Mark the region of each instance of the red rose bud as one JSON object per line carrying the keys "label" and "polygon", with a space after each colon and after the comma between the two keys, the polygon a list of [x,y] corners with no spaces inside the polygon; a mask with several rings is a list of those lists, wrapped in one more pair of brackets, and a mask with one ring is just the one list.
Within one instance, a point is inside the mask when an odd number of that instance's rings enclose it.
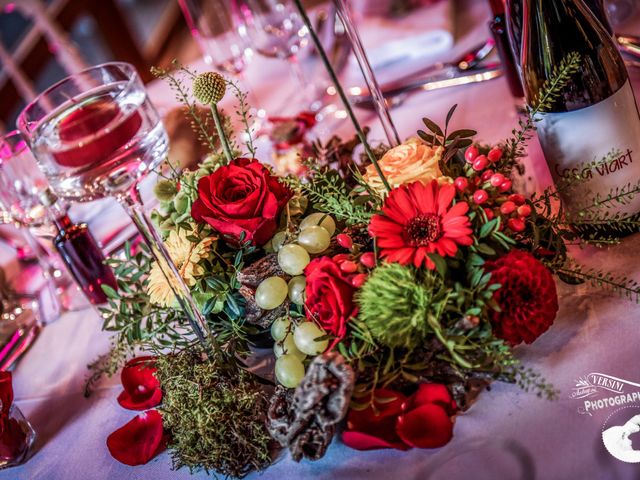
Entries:
{"label": "red rose bud", "polygon": [[516,206],[514,202],[510,201],[507,201],[500,206],[500,210],[501,214],[505,215],[509,215],[515,211],[517,207]]}
{"label": "red rose bud", "polygon": [[469,183],[467,178],[463,177],[457,177],[454,181],[454,185],[458,191],[463,192],[468,188]]}
{"label": "red rose bud", "polygon": [[500,185],[499,190],[501,192],[505,192],[509,191],[512,187],[512,183],[511,180],[507,179]]}
{"label": "red rose bud", "polygon": [[473,162],[472,166],[473,170],[477,171],[481,171],[485,169],[488,165],[488,160],[486,156],[483,155],[479,155]]}
{"label": "red rose bud", "polygon": [[360,288],[366,282],[367,278],[367,274],[362,273],[354,276],[351,280],[352,285],[356,288]]}
{"label": "red rose bud", "polygon": [[520,194],[515,193],[510,195],[509,194],[508,200],[512,201],[513,202],[518,206],[522,206],[525,202],[525,198],[524,196]]}
{"label": "red rose bud", "polygon": [[520,232],[524,231],[525,227],[525,223],[523,219],[519,218],[510,218],[507,223],[507,225],[512,231],[516,232]]}
{"label": "red rose bud", "polygon": [[532,210],[530,206],[525,204],[526,205],[522,205],[517,208],[517,213],[522,217],[527,217],[531,214]]}
{"label": "red rose bud", "polygon": [[484,190],[480,189],[473,193],[473,199],[476,204],[480,205],[484,203],[488,200],[489,196],[489,194]]}
{"label": "red rose bud", "polygon": [[488,208],[484,208],[484,211],[486,216],[489,221],[493,219],[495,216],[495,215],[492,209]]}
{"label": "red rose bud", "polygon": [[372,252],[366,252],[361,255],[360,259],[360,263],[365,267],[369,269],[373,269],[376,265],[376,261],[375,254]]}
{"label": "red rose bud", "polygon": [[499,187],[505,180],[505,176],[499,173],[495,173],[497,174],[492,175],[490,179],[490,182],[493,187]]}
{"label": "red rose bud", "polygon": [[490,151],[487,156],[489,161],[492,163],[494,163],[498,161],[502,158],[503,153],[501,149],[497,147],[493,147]]}
{"label": "red rose bud", "polygon": [[471,163],[475,160],[479,153],[477,147],[473,146],[469,146],[465,152],[465,159],[467,163]]}
{"label": "red rose bud", "polygon": [[354,261],[350,260],[347,260],[341,263],[340,264],[340,268],[343,272],[348,273],[353,273],[357,271],[358,267],[358,266]]}
{"label": "red rose bud", "polygon": [[485,171],[484,171],[481,176],[481,181],[484,182],[488,181],[494,174],[494,171],[490,169],[489,169]]}
{"label": "red rose bud", "polygon": [[351,249],[353,245],[353,242],[350,236],[346,234],[340,234],[336,236],[336,238],[337,244],[346,249]]}

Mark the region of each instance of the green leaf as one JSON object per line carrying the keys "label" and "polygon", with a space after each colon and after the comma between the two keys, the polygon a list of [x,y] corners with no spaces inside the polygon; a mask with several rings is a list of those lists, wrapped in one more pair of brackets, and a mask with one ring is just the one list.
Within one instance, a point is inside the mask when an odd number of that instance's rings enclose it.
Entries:
{"label": "green leaf", "polygon": [[451,119],[458,105],[459,104],[454,104],[447,113],[445,123],[445,127],[448,126]]}
{"label": "green leaf", "polygon": [[442,278],[446,278],[447,270],[447,263],[441,255],[434,253],[429,253],[428,256],[434,263],[439,274]]}
{"label": "green leaf", "polygon": [[422,120],[426,127],[437,135],[440,136],[444,136],[443,132],[439,126],[434,122],[425,116]]}
{"label": "green leaf", "polygon": [[427,133],[421,130],[417,131],[418,136],[427,143],[432,144],[430,143],[434,143],[435,139],[436,138],[432,135]]}
{"label": "green leaf", "polygon": [[461,129],[452,132],[448,135],[447,140],[449,140],[457,137],[461,139],[462,139],[475,136],[477,133],[477,131],[470,129]]}
{"label": "green leaf", "polygon": [[494,219],[484,224],[481,228],[479,234],[479,238],[484,238],[490,234],[496,226],[498,222],[498,218],[494,218]]}
{"label": "green leaf", "polygon": [[110,286],[102,283],[101,287],[106,296],[113,299],[118,299],[120,298],[118,292]]}
{"label": "green leaf", "polygon": [[496,251],[492,248],[486,244],[481,243],[476,246],[476,248],[479,252],[484,254],[487,255],[492,256],[496,254]]}

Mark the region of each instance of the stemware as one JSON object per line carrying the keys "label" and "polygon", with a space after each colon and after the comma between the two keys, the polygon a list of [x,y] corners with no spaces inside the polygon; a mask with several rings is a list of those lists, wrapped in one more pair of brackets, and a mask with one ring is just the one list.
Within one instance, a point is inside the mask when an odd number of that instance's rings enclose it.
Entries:
{"label": "stemware", "polygon": [[285,0],[233,0],[234,10],[239,22],[239,32],[247,37],[256,52],[266,57],[286,60],[289,64],[301,91],[308,108],[315,111],[321,107],[321,102],[317,101],[315,85],[306,78],[299,61],[299,53],[308,43],[308,30],[296,10]]}
{"label": "stemware", "polygon": [[[48,186],[47,180],[39,169],[35,160],[21,136],[16,130],[0,138],[0,209],[4,212],[1,223],[12,223],[18,225],[25,241],[38,260],[45,282],[43,291],[51,288],[50,302],[57,314],[61,310],[74,310],[86,306],[76,298],[74,284],[63,268],[58,268],[54,262],[52,254],[42,246],[31,230],[37,230],[45,234],[49,233],[46,208],[41,203],[39,196]],[[57,301],[59,295],[61,302]]]}
{"label": "stemware", "polygon": [[209,345],[216,345],[205,320],[191,296],[190,291],[168,253],[159,234],[145,213],[138,186],[140,180],[162,163],[168,151],[168,139],[158,113],[150,101],[138,73],[131,64],[114,62],[95,66],[64,79],[46,90],[22,111],[18,119],[18,127],[28,141],[43,171],[57,195],[68,200],[88,201],[109,196],[117,199],[129,215],[149,247],[198,338],[207,349]]}
{"label": "stemware", "polygon": [[178,0],[187,24],[192,35],[199,45],[206,63],[212,65],[219,70],[237,76],[245,70],[250,52],[247,40],[234,28],[233,15],[229,2],[222,0]]}

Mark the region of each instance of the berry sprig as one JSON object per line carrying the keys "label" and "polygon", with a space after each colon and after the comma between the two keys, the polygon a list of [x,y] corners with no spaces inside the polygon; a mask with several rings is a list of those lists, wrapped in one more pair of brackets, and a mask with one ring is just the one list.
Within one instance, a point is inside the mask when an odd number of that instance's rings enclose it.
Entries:
{"label": "berry sprig", "polygon": [[487,220],[490,221],[497,217],[501,218],[500,230],[507,228],[516,233],[524,232],[526,225],[526,220],[532,213],[531,207],[526,203],[526,199],[520,194],[512,193],[512,181],[503,174],[495,171],[492,167],[502,160],[503,152],[499,146],[495,146],[489,149],[482,149],[487,153],[482,153],[479,147],[471,144],[466,150],[464,156],[466,163],[464,170],[465,176],[459,176],[454,181],[454,185],[460,194],[467,197],[471,206],[482,208]]}

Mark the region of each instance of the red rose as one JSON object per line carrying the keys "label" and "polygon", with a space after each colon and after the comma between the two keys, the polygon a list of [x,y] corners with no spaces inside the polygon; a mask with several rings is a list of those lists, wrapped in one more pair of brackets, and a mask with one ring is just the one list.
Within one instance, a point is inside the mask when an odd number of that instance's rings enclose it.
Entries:
{"label": "red rose", "polygon": [[107,439],[107,446],[112,457],[122,463],[132,466],[145,464],[165,449],[167,438],[164,433],[161,414],[155,410],[149,410],[138,415],[122,427],[111,434]]}
{"label": "red rose", "polygon": [[332,346],[338,342],[345,336],[347,321],[357,313],[357,307],[354,302],[353,297],[356,290],[345,273],[340,268],[334,260],[328,257],[319,257],[310,262],[304,271],[306,278],[306,297],[305,302],[307,318],[321,326],[326,332],[336,337]]}
{"label": "red rose", "polygon": [[243,232],[245,240],[252,240],[258,247],[264,244],[275,234],[279,215],[292,195],[291,191],[274,176],[270,172],[267,168],[255,159],[238,158],[234,160],[228,165],[221,167],[211,174],[200,179],[198,185],[198,197],[192,206],[191,215],[199,223],[205,222],[233,242],[238,242]]}
{"label": "red rose", "polygon": [[347,419],[347,428],[342,437],[343,443],[352,448],[359,450],[368,450],[386,448],[405,450],[412,448],[436,448],[445,445],[452,438],[453,430],[452,416],[457,411],[457,407],[448,390],[443,384],[421,384],[416,392],[408,398],[400,393],[384,389],[375,390],[373,404],[363,410],[350,410]]}
{"label": "red rose", "polygon": [[494,299],[500,307],[500,311],[492,311],[490,317],[494,334],[514,346],[522,342],[531,343],[547,330],[552,324],[559,308],[555,282],[550,271],[530,253],[512,249],[508,254],[494,261],[490,261],[485,264],[485,269],[491,273],[491,282],[502,285],[494,294]]}
{"label": "red rose", "polygon": [[118,397],[118,402],[122,407],[133,410],[145,410],[157,406],[161,401],[162,397],[162,393],[159,382],[155,375],[157,369],[155,366],[155,357],[146,356],[135,358],[126,363],[121,372],[121,381],[124,388],[123,392]]}

